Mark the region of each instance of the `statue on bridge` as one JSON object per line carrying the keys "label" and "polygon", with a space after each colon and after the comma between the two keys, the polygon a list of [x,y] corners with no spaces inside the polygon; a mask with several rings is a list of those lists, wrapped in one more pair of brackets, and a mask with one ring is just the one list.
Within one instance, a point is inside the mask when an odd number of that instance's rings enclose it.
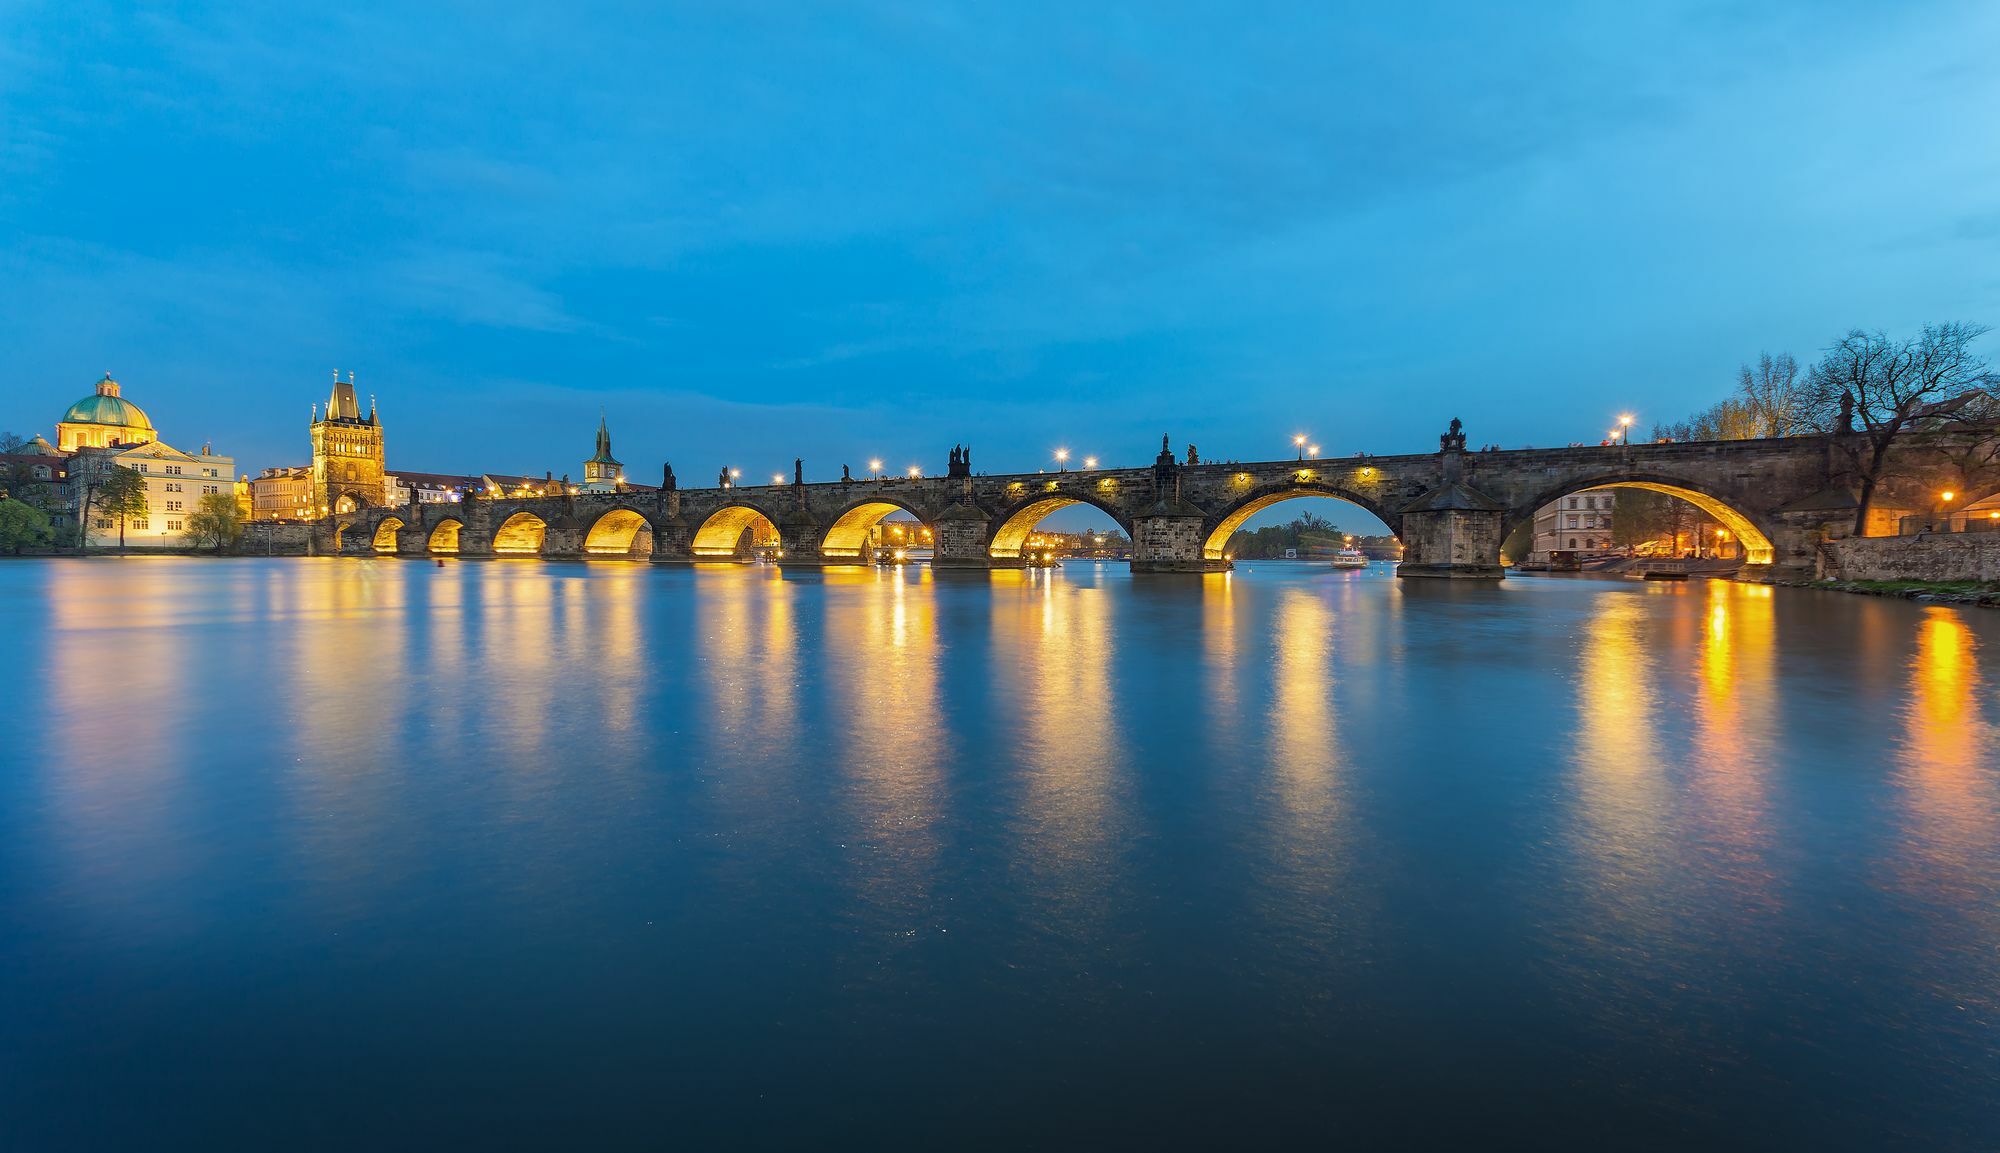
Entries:
{"label": "statue on bridge", "polygon": [[670,462],[665,462],[663,466],[662,490],[668,492],[677,491],[677,481]]}
{"label": "statue on bridge", "polygon": [[803,486],[803,471],[802,458],[795,458],[794,467],[794,486]]}
{"label": "statue on bridge", "polygon": [[844,485],[852,482],[851,472],[849,466],[843,462],[842,468],[841,481]]}
{"label": "statue on bridge", "polygon": [[1856,402],[1852,391],[1843,390],[1840,402],[1838,418],[1837,431],[1843,434],[1851,434],[1854,430],[1854,415]]}
{"label": "statue on bridge", "polygon": [[729,489],[729,471],[726,466],[719,471],[717,488]]}
{"label": "statue on bridge", "polygon": [[970,475],[970,456],[969,447],[961,445],[954,445],[949,454],[947,475],[951,477],[966,477]]}
{"label": "statue on bridge", "polygon": [[1196,446],[1191,443],[1187,446],[1186,453],[1186,464],[1190,466],[1198,465],[1200,462]]}
{"label": "statue on bridge", "polygon": [[1440,452],[1464,452],[1466,443],[1466,437],[1463,431],[1462,421],[1455,417],[1450,420],[1448,432],[1440,437]]}

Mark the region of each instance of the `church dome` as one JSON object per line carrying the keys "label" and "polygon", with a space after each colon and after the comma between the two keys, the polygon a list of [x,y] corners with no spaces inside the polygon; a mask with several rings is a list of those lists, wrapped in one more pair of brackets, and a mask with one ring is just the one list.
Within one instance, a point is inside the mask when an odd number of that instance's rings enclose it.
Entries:
{"label": "church dome", "polygon": [[120,427],[152,432],[154,427],[142,409],[119,396],[119,386],[107,372],[97,386],[94,394],[81,399],[70,406],[62,417],[60,423],[89,424]]}

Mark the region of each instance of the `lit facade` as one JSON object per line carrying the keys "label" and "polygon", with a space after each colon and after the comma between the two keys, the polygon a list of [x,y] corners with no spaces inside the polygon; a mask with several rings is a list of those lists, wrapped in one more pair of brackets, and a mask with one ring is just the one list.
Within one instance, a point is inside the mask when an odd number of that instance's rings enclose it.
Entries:
{"label": "lit facade", "polygon": [[205,448],[198,454],[189,454],[155,439],[144,444],[82,449],[70,461],[73,484],[85,506],[81,510],[85,543],[92,546],[115,546],[121,543],[120,519],[97,508],[91,495],[116,465],[137,472],[145,481],[147,512],[123,519],[122,542],[126,548],[187,548],[186,523],[203,496],[222,492],[234,498],[234,460]]}
{"label": "lit facade", "polygon": [[1534,554],[1545,557],[1556,550],[1586,553],[1607,552],[1614,548],[1611,523],[1617,495],[1611,490],[1593,490],[1567,496],[1542,507],[1535,513]]}
{"label": "lit facade", "polygon": [[247,481],[250,502],[249,519],[253,521],[308,521],[316,518],[312,468],[305,466],[267,468],[257,477]]}
{"label": "lit facade", "polygon": [[365,416],[360,412],[351,371],[346,381],[335,378],[324,417],[315,409],[311,430],[312,462],[310,466],[312,505],[317,515],[348,512],[365,507],[380,507],[390,503],[385,477],[383,431],[373,403]]}
{"label": "lit facade", "polygon": [[613,457],[607,423],[602,416],[596,438],[595,455],[584,462],[582,492],[610,492],[621,491],[624,486],[622,464]]}
{"label": "lit facade", "polygon": [[87,448],[103,449],[118,445],[135,445],[156,441],[157,435],[148,415],[134,403],[122,397],[120,385],[107,372],[96,384],[94,393],[72,404],[57,423],[57,451],[68,453]]}

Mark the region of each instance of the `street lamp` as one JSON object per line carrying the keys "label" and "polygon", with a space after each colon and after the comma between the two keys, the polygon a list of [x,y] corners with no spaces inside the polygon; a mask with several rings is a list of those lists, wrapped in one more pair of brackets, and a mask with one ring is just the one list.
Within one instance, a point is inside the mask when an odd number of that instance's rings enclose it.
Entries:
{"label": "street lamp", "polygon": [[914,479],[922,477],[922,471],[919,465],[910,465],[907,471],[910,478]]}
{"label": "street lamp", "polygon": [[1307,436],[1300,434],[1293,437],[1295,446],[1298,450],[1298,459],[1302,461],[1304,458],[1305,446],[1307,442]]}
{"label": "street lamp", "polygon": [[1308,456],[1316,459],[1320,456],[1321,449],[1319,445],[1315,444],[1307,446],[1306,452]]}
{"label": "street lamp", "polygon": [[782,473],[774,473],[772,479],[772,486],[779,486],[784,483],[784,479]]}
{"label": "street lamp", "polygon": [[1059,471],[1066,472],[1066,463],[1069,457],[1069,450],[1065,448],[1060,448],[1055,451],[1054,456],[1059,465]]}
{"label": "street lamp", "polygon": [[1097,468],[1098,464],[1098,459],[1093,456],[1086,456],[1083,462],[1084,468],[1088,470],[1093,470]]}
{"label": "street lamp", "polygon": [[1634,419],[1631,415],[1621,415],[1619,419],[1619,426],[1623,433],[1623,443],[1629,445],[1630,430]]}

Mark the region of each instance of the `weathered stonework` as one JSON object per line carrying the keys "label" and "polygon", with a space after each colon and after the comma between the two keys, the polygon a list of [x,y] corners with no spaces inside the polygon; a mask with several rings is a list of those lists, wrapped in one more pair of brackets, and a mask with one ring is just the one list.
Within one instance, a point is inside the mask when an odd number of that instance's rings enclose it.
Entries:
{"label": "weathered stonework", "polygon": [[1822,579],[1884,581],[1971,581],[2000,582],[2000,532],[1971,532],[1963,533],[1930,533],[1912,536],[1844,539],[1827,542],[1827,563],[1817,575]]}
{"label": "weathered stonework", "polygon": [[[743,526],[766,520],[780,536],[783,565],[865,564],[870,559],[857,541],[884,516],[901,509],[932,528],[936,567],[1004,568],[1022,564],[1022,543],[1037,521],[1056,508],[1085,502],[1109,514],[1132,538],[1134,572],[1200,572],[1228,568],[1228,536],[1255,512],[1293,497],[1324,496],[1351,501],[1385,521],[1406,545],[1401,576],[1500,577],[1500,541],[1546,503],[1592,487],[1639,487],[1692,500],[1730,529],[1748,554],[1747,574],[1792,578],[1812,576],[1827,540],[1852,527],[1854,506],[1840,441],[1823,436],[1724,442],[1465,452],[1463,432],[1454,428],[1434,454],[1212,464],[1180,464],[1165,447],[1150,467],[1009,475],[973,475],[967,455],[956,449],[947,475],[514,499],[476,499],[414,510],[369,508],[312,525],[312,549],[323,554],[583,557],[643,554],[662,564],[731,560]],[[1878,491],[1879,522],[1893,525],[1893,510],[1922,507],[1939,486],[1956,486],[1965,504],[1980,499],[1943,462],[1913,451]]]}

